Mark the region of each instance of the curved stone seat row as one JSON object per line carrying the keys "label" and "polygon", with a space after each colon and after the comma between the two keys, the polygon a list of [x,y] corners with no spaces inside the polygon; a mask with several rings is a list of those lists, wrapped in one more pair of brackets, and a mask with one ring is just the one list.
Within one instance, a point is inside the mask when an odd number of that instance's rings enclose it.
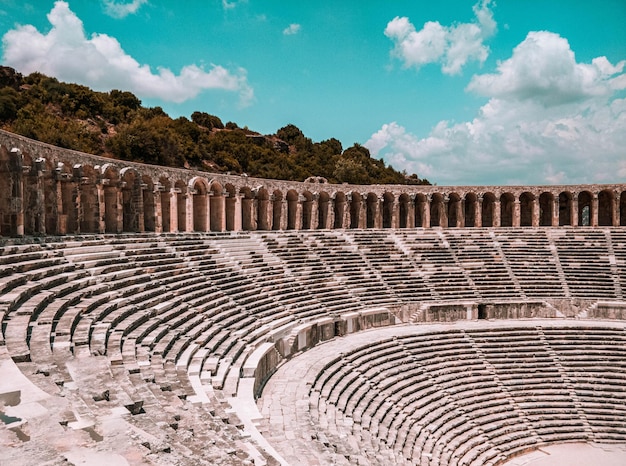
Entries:
{"label": "curved stone seat row", "polygon": [[[315,377],[309,392],[311,417],[336,444],[337,454],[344,457],[362,456],[374,464],[380,464],[380,458],[392,450],[396,464],[447,465],[475,465],[498,464],[509,457],[545,444],[574,441],[585,442],[626,442],[626,373],[624,363],[626,352],[626,332],[623,328],[530,326],[518,328],[472,329],[401,336],[377,341],[346,352],[330,360]],[[353,448],[354,444],[362,448],[358,454]]]}
{"label": "curved stone seat row", "polygon": [[[602,299],[622,299],[621,278],[626,268],[620,228],[609,228],[598,231],[578,229],[538,230],[394,230],[338,230],[162,235],[94,236],[27,239],[0,247],[0,296],[1,346],[33,384],[52,396],[62,395],[83,410],[59,421],[67,425],[85,426],[101,436],[104,430],[93,419],[119,414],[118,406],[126,410],[124,420],[153,438],[151,450],[175,449],[183,458],[197,441],[188,432],[171,426],[191,425],[206,412],[211,421],[206,428],[196,428],[196,434],[215,439],[215,445],[233,442],[235,462],[250,455],[262,462],[262,449],[247,446],[236,426],[241,424],[228,410],[226,399],[236,394],[246,358],[263,343],[282,341],[296,350],[285,350],[285,357],[302,348],[298,325],[310,325],[373,307],[451,300],[479,301],[503,298],[522,301],[528,298],[593,298],[582,284],[603,277],[612,284],[603,290]],[[331,396],[343,408],[359,413],[369,432],[382,435],[405,453],[428,447],[434,456],[448,454],[419,434],[422,424],[402,422],[402,411],[425,409],[415,397],[415,386],[403,386],[389,397],[387,391],[377,397],[362,389],[352,396],[362,371],[346,372]],[[449,439],[454,421],[443,399],[437,411],[424,413],[427,422],[438,418],[443,422],[437,432]],[[405,363],[393,358],[375,363],[370,370],[395,371]],[[475,362],[463,359],[463,351],[453,345],[448,356],[475,371]],[[554,288],[533,295],[534,281],[541,273]],[[538,263],[534,275],[523,275],[527,262]],[[513,253],[523,247],[530,251],[529,260]],[[212,462],[219,448],[206,451],[206,462]],[[586,254],[574,251],[576,243],[590,248]],[[187,405],[199,406],[198,411],[180,413]],[[333,335],[351,331],[339,326],[332,330]],[[580,398],[585,399],[588,385],[580,385]],[[484,457],[471,447],[466,454]]]}

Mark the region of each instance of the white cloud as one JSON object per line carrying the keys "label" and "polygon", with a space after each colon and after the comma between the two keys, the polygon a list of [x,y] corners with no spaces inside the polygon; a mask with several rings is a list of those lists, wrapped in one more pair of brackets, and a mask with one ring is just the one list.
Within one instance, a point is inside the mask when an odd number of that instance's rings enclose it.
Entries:
{"label": "white cloud", "polygon": [[614,66],[604,57],[595,58],[590,64],[577,63],[567,41],[552,33],[530,33],[525,41],[516,47],[511,58],[499,64],[497,73],[475,76],[467,88],[491,98],[479,110],[474,120],[460,123],[439,122],[427,137],[420,138],[395,122],[383,125],[365,144],[374,157],[383,157],[387,162],[439,184],[459,185],[504,184],[541,184],[618,182],[623,179],[626,168],[626,101],[621,91],[625,88],[624,60]]}
{"label": "white cloud", "polygon": [[36,71],[67,81],[80,83],[98,90],[122,89],[132,91],[142,98],[155,98],[173,102],[182,102],[196,96],[205,89],[219,89],[239,93],[241,105],[249,105],[253,98],[253,91],[247,81],[245,70],[239,69],[234,73],[218,65],[212,65],[208,71],[194,64],[184,66],[177,76],[170,69],[161,67],[155,74],[147,64],[142,65],[124,51],[120,43],[114,38],[105,34],[92,34],[91,38],[86,37],[82,22],[70,9],[65,1],[57,1],[47,17],[53,28],[46,34],[42,34],[32,25],[20,26],[6,33],[3,38],[3,63],[25,74]]}
{"label": "white cloud", "polygon": [[286,35],[293,35],[298,34],[301,28],[301,25],[296,23],[293,23],[283,30],[283,34]]}
{"label": "white cloud", "polygon": [[604,57],[595,58],[591,64],[577,63],[567,40],[551,32],[542,31],[529,33],[524,41],[515,48],[511,58],[498,64],[497,73],[474,76],[467,88],[482,95],[510,100],[521,100],[532,99],[545,105],[558,105],[600,96],[610,95],[614,90],[626,87],[624,77],[612,78],[615,74],[622,72],[626,61],[622,61],[614,66]]}
{"label": "white cloud", "polygon": [[243,3],[247,3],[247,0],[234,0],[230,1],[226,0],[222,0],[222,5],[225,10],[229,10],[233,9],[238,6],[238,5]]}
{"label": "white cloud", "polygon": [[483,0],[473,7],[476,20],[470,23],[462,23],[450,26],[443,26],[438,22],[426,22],[421,30],[417,31],[407,17],[396,17],[388,23],[384,32],[394,43],[392,54],[404,62],[404,66],[418,68],[429,63],[441,63],[443,74],[458,74],[466,63],[470,60],[475,60],[482,64],[488,56],[490,50],[483,42],[496,32],[496,23],[493,18],[493,14],[489,7],[491,0]]}
{"label": "white cloud", "polygon": [[103,0],[105,11],[106,14],[115,18],[123,18],[131,14],[135,14],[142,5],[146,4],[148,0],[133,0],[129,3],[116,1],[117,0]]}

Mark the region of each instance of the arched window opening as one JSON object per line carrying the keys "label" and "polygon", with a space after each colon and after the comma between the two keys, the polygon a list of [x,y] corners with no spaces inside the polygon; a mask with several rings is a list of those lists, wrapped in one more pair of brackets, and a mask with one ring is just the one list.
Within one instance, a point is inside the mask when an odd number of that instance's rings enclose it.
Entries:
{"label": "arched window opening", "polygon": [[186,202],[187,192],[187,188],[183,181],[176,181],[175,189],[177,206],[177,227],[179,232],[183,232],[187,231],[187,207]]}
{"label": "arched window opening", "polygon": [[578,199],[578,226],[590,226],[592,217],[592,194],[586,191],[584,191],[579,194]]}
{"label": "arched window opening", "polygon": [[468,193],[465,197],[464,208],[464,227],[476,227],[476,206],[478,201],[476,194],[472,193]]}
{"label": "arched window opening", "polygon": [[382,216],[382,228],[393,228],[393,218],[394,200],[394,196],[390,193],[384,193],[383,197]]}
{"label": "arched window opening", "polygon": [[567,192],[561,192],[559,195],[559,225],[562,226],[568,225],[572,226],[572,214],[573,198],[571,193]]}
{"label": "arched window opening", "polygon": [[525,227],[533,225],[534,205],[535,196],[531,193],[527,192],[523,192],[520,197],[520,226]]}
{"label": "arched window opening", "polygon": [[482,208],[481,210],[482,224],[483,227],[491,227],[495,226],[494,223],[495,211],[496,207],[495,203],[496,199],[494,194],[490,193],[486,193],[483,197]]}
{"label": "arched window opening", "polygon": [[501,210],[500,215],[501,227],[512,227],[513,225],[514,200],[514,196],[510,193],[506,193],[501,195],[500,200],[500,208]]}
{"label": "arched window opening", "polygon": [[609,191],[603,190],[598,195],[598,226],[613,226],[613,212],[614,200],[613,193]]}
{"label": "arched window opening", "polygon": [[155,192],[154,185],[150,177],[146,176],[142,177],[141,189],[143,196],[143,209],[144,231],[153,232],[156,230]]}
{"label": "arched window opening", "polygon": [[539,200],[539,226],[552,226],[552,221],[554,214],[554,197],[551,193],[545,192],[540,195]]}
{"label": "arched window opening", "polygon": [[159,180],[158,196],[160,196],[161,212],[161,227],[163,232],[172,232],[171,217],[171,205],[170,201],[171,193],[171,184],[169,180],[162,176]]}

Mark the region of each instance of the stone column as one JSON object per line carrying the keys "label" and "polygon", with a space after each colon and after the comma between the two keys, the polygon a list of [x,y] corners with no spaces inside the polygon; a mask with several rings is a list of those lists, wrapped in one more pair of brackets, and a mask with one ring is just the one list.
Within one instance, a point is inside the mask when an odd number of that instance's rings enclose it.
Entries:
{"label": "stone column", "polygon": [[598,208],[599,204],[598,199],[598,193],[594,192],[592,196],[591,204],[590,221],[590,226],[595,227],[599,226],[598,225]]}
{"label": "stone column", "polygon": [[62,166],[58,166],[53,175],[54,175],[53,181],[55,188],[56,219],[55,226],[55,234],[67,234],[67,222],[68,216],[64,209],[63,200],[63,181]]}
{"label": "stone column", "polygon": [[447,228],[448,226],[448,213],[449,201],[449,197],[446,193],[446,195],[443,195],[442,204],[442,208],[440,212],[439,221],[439,226],[443,228]]}
{"label": "stone column", "polygon": [[619,226],[620,220],[620,192],[618,191],[614,191],[613,194],[612,219],[612,226],[615,227]]}
{"label": "stone column", "polygon": [[105,200],[104,185],[101,181],[96,184],[97,195],[98,201],[98,233],[104,234],[106,230],[105,215]]}
{"label": "stone column", "polygon": [[36,199],[35,218],[34,233],[46,235],[46,217],[45,198],[44,179],[45,159],[41,158],[35,159],[34,174],[36,178]]}
{"label": "stone column", "polygon": [[145,232],[145,215],[144,196],[144,192],[148,186],[139,179],[137,182],[139,186],[137,191],[133,190],[133,192],[137,192],[138,198],[136,201],[137,213],[137,228],[140,233]]}
{"label": "stone column", "polygon": [[406,227],[409,228],[414,228],[415,226],[415,202],[416,196],[414,195],[410,195],[409,200],[407,204],[407,216]]}
{"label": "stone column", "polygon": [[533,199],[532,204],[532,219],[531,223],[533,227],[538,227],[540,222],[540,210],[539,199],[536,195]]}
{"label": "stone column", "polygon": [[11,227],[12,232],[18,236],[23,236],[25,232],[24,223],[24,198],[23,175],[24,168],[23,165],[23,156],[21,150],[17,148],[12,148],[10,154],[10,176],[12,179],[12,192],[10,193],[11,213],[15,223]]}
{"label": "stone column", "polygon": [[361,194],[360,201],[360,202],[358,210],[358,228],[363,229],[367,228],[367,198],[362,196]]}
{"label": "stone column", "polygon": [[[226,201],[228,194],[227,190],[222,192],[218,199],[219,207],[219,211],[221,212],[219,220],[219,227],[221,232],[226,231]],[[210,218],[211,211],[210,204],[211,203],[207,203],[207,217]]]}
{"label": "stone column", "polygon": [[456,204],[456,222],[455,227],[460,228],[464,227],[465,222],[464,215],[464,208],[463,200],[459,200]]}
{"label": "stone column", "polygon": [[577,226],[579,225],[578,216],[578,207],[579,205],[577,196],[572,195],[571,210],[571,222],[572,226]]}
{"label": "stone column", "polygon": [[383,206],[384,206],[383,202],[383,197],[381,196],[382,197],[377,197],[377,198],[374,205],[375,206],[374,215],[374,228],[378,229],[382,228],[383,222]]}
{"label": "stone column", "polygon": [[314,230],[319,228],[319,223],[319,194],[315,193],[312,198],[311,205],[311,214],[310,229]]}
{"label": "stone column", "polygon": [[162,205],[161,194],[164,188],[160,184],[156,183],[153,190],[154,202],[154,225],[155,233],[163,233]]}
{"label": "stone column", "polygon": [[234,231],[242,231],[242,194],[236,194],[234,200],[235,200],[234,205],[234,218],[233,227]]}
{"label": "stone column", "polygon": [[295,220],[295,230],[302,230],[303,203],[307,200],[304,196],[300,195],[298,195],[298,200],[296,205]]}
{"label": "stone column", "polygon": [[422,227],[426,228],[430,228],[430,224],[431,214],[430,216],[431,208],[432,196],[430,193],[428,196],[427,194],[425,201],[422,206],[423,211],[422,214]]}
{"label": "stone column", "polygon": [[116,232],[119,234],[123,232],[123,193],[121,188],[119,185],[115,187],[116,191]]}
{"label": "stone column", "polygon": [[512,226],[515,227],[520,227],[521,222],[520,221],[520,202],[519,198],[514,198],[513,205],[512,222]]}
{"label": "stone column", "polygon": [[179,231],[178,220],[178,197],[177,195],[179,191],[177,188],[171,188],[169,193],[170,199],[170,232],[175,232]]}
{"label": "stone column", "polygon": [[351,225],[350,219],[351,217],[350,215],[352,199],[352,195],[350,194],[346,194],[345,197],[345,202],[343,216],[342,224],[342,228],[347,229],[349,229]]}
{"label": "stone column", "polygon": [[335,200],[334,198],[330,198],[328,204],[328,208],[326,224],[326,228],[330,229],[334,229],[335,211]]}
{"label": "stone column", "polygon": [[477,227],[482,227],[482,211],[483,195],[479,193],[476,197],[476,201],[474,205],[474,226]]}
{"label": "stone column", "polygon": [[184,231],[189,232],[194,231],[193,218],[194,213],[193,210],[193,198],[195,191],[187,187],[185,194],[184,192],[185,199],[186,213],[185,220]]}
{"label": "stone column", "polygon": [[280,229],[283,230],[287,230],[288,224],[288,202],[285,198],[281,202],[280,224]]}
{"label": "stone column", "polygon": [[553,206],[551,224],[554,228],[559,226],[560,217],[559,219],[560,211],[560,201],[558,195],[553,199]]}
{"label": "stone column", "polygon": [[493,205],[493,211],[492,215],[493,221],[493,227],[500,227],[501,225],[501,203],[500,199],[496,197],[494,200]]}
{"label": "stone column", "polygon": [[392,209],[391,216],[391,228],[395,229],[399,228],[399,202],[397,198],[398,197],[394,197],[391,208]]}

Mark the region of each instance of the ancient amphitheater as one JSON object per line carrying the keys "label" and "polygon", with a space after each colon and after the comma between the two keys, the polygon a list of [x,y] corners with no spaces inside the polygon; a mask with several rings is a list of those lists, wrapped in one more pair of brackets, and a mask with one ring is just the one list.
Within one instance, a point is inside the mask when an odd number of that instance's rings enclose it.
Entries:
{"label": "ancient amphitheater", "polygon": [[496,465],[590,464],[626,464],[626,185],[517,187],[365,186],[333,185],[320,180],[298,183],[229,176],[121,162],[63,150],[0,131],[0,420],[0,465],[130,464],[185,465],[329,465],[333,464]]}

